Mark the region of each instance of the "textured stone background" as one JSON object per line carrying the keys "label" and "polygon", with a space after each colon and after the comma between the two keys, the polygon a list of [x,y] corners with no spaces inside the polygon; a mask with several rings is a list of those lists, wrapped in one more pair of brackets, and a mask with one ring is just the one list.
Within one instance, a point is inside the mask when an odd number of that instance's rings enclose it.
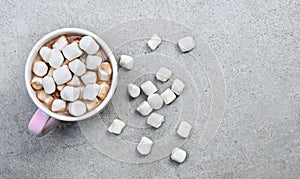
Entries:
{"label": "textured stone background", "polygon": [[[131,1],[127,0],[102,2],[94,0],[84,1],[59,0],[47,1],[35,1],[31,0],[23,1],[2,0],[0,8],[1,39],[0,53],[1,57],[0,72],[0,92],[1,98],[0,109],[0,178],[131,178],[135,177],[140,178],[245,178],[295,178],[300,176],[300,33],[300,0],[267,0],[263,1],[255,0],[247,0],[233,1],[229,0],[152,1]],[[35,43],[45,34],[59,28],[66,27],[80,27],[97,33],[121,22],[145,17],[173,19],[191,27],[205,39],[215,52],[224,69],[226,84],[226,112],[221,127],[212,142],[204,150],[194,151],[190,145],[188,151],[194,155],[185,163],[178,166],[165,159],[152,163],[140,165],[123,163],[109,158],[101,154],[88,143],[76,123],[64,123],[49,135],[41,138],[34,137],[27,132],[27,125],[36,108],[27,94],[23,80],[24,67],[27,56]]]}

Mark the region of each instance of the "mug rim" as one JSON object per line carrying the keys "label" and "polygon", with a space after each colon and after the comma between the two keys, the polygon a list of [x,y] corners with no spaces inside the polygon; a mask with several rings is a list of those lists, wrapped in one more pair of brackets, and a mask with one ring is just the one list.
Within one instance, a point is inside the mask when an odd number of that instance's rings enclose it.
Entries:
{"label": "mug rim", "polygon": [[[105,108],[105,107],[111,99],[115,91],[117,86],[118,76],[118,67],[117,62],[110,48],[103,39],[102,39],[97,35],[87,30],[79,28],[63,28],[51,32],[42,37],[34,46],[31,51],[27,59],[25,69],[25,82],[27,91],[32,100],[38,108],[50,116],[56,119],[63,121],[78,121],[86,119],[92,117]],[[74,116],[68,116],[53,112],[44,104],[37,99],[36,94],[36,90],[33,89],[31,85],[31,78],[32,74],[31,73],[32,63],[40,49],[46,42],[59,36],[65,34],[69,34],[72,33],[82,35],[87,35],[93,37],[99,44],[102,49],[106,54],[109,60],[112,67],[112,79],[109,91],[107,95],[103,101],[94,109],[88,112],[83,115],[78,117]]]}

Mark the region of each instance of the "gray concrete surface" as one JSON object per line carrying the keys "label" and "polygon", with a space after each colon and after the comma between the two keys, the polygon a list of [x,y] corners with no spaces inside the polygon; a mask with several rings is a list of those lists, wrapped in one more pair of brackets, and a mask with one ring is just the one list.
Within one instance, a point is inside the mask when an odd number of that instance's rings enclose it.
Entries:
{"label": "gray concrete surface", "polygon": [[[1,57],[0,72],[0,94],[1,98],[0,111],[0,178],[298,178],[300,174],[300,41],[300,1],[296,0],[279,1],[275,0],[208,1],[204,0],[178,1],[109,1],[105,2],[92,0],[88,1],[55,0],[51,1],[22,1],[2,0],[0,8],[1,39],[0,53]],[[27,94],[23,80],[24,67],[27,55],[37,40],[47,33],[62,27],[81,27],[97,33],[121,22],[145,17],[173,19],[189,26],[207,40],[223,66],[226,83],[226,112],[221,126],[212,142],[204,150],[194,151],[192,144],[185,143],[193,157],[189,157],[186,163],[178,166],[166,159],[141,165],[124,163],[109,158],[99,152],[87,142],[77,123],[64,123],[47,136],[38,139],[27,132],[27,125],[36,108]]]}

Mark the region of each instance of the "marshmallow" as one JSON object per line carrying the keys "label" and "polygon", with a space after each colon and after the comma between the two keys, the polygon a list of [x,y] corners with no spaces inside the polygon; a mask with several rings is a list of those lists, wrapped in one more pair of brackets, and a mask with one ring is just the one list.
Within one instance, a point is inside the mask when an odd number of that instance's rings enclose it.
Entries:
{"label": "marshmallow", "polygon": [[103,60],[102,58],[98,56],[88,55],[86,59],[86,68],[90,70],[97,70],[97,69],[101,64]]}
{"label": "marshmallow", "polygon": [[102,70],[99,70],[98,72],[98,76],[101,81],[110,81],[110,77],[111,77],[108,73]]}
{"label": "marshmallow", "polygon": [[80,80],[77,76],[73,75],[72,79],[68,82],[67,83],[68,86],[73,86],[77,87],[82,85],[82,82]]}
{"label": "marshmallow", "polygon": [[89,71],[88,70],[85,74],[80,77],[81,79],[85,85],[90,84],[96,83],[97,77],[96,72]]}
{"label": "marshmallow", "polygon": [[147,99],[147,100],[149,104],[152,108],[157,110],[161,108],[163,105],[163,100],[160,95],[156,94],[152,94],[148,96]]}
{"label": "marshmallow", "polygon": [[134,64],[134,59],[130,56],[126,55],[122,55],[120,56],[120,60],[119,64],[123,67],[129,70],[133,68]]}
{"label": "marshmallow", "polygon": [[61,85],[69,81],[70,79],[71,81],[72,75],[67,66],[68,65],[64,65],[60,67],[53,71],[53,75],[54,81],[55,81],[57,85]]}
{"label": "marshmallow", "polygon": [[100,89],[98,95],[98,97],[102,100],[104,100],[106,96],[109,91],[110,86],[105,82],[104,82],[100,84]]}
{"label": "marshmallow", "polygon": [[39,61],[38,61],[34,63],[33,68],[33,73],[38,76],[42,77],[46,75],[48,71],[48,67],[45,62]]}
{"label": "marshmallow", "polygon": [[137,86],[131,83],[132,84],[128,84],[128,87],[127,85],[129,95],[133,98],[137,98],[140,94],[140,88]]}
{"label": "marshmallow", "polygon": [[63,35],[59,37],[52,46],[54,49],[62,50],[64,47],[68,45],[68,41],[65,35]]}
{"label": "marshmallow", "polygon": [[90,111],[96,108],[100,103],[100,102],[96,97],[96,99],[92,101],[86,100],[85,103],[88,111]]}
{"label": "marshmallow", "polygon": [[183,163],[185,160],[187,155],[186,151],[183,150],[179,148],[174,148],[171,153],[171,159],[176,162],[179,163]]}
{"label": "marshmallow", "polygon": [[120,134],[125,126],[125,123],[122,121],[118,119],[114,119],[110,126],[109,126],[108,130],[110,133],[119,134]]}
{"label": "marshmallow", "polygon": [[146,116],[150,114],[153,109],[151,107],[147,101],[142,102],[139,106],[138,106],[136,110],[143,116]]}
{"label": "marshmallow", "polygon": [[102,71],[100,70],[104,71],[110,75],[112,74],[112,68],[110,64],[111,63],[105,62],[101,63],[101,64],[99,68],[99,71]]}
{"label": "marshmallow", "polygon": [[99,51],[99,46],[97,42],[90,36],[86,36],[82,37],[82,38],[79,43],[80,48],[84,50],[87,54],[93,54],[97,53],[98,49]]}
{"label": "marshmallow", "polygon": [[57,85],[57,90],[60,91],[66,86],[64,85]]}
{"label": "marshmallow", "polygon": [[156,79],[162,82],[166,82],[171,76],[172,75],[172,71],[164,67],[163,67],[159,68],[159,69],[156,74]]}
{"label": "marshmallow", "polygon": [[164,116],[160,114],[153,112],[155,113],[151,113],[149,117],[147,119],[147,124],[155,128],[159,128],[164,121]]}
{"label": "marshmallow", "polygon": [[31,79],[31,83],[32,87],[36,90],[41,90],[43,88],[42,83],[43,78],[42,78],[35,76]]}
{"label": "marshmallow", "polygon": [[52,104],[51,109],[53,112],[62,112],[66,110],[66,102],[63,100],[59,99],[55,99]]}
{"label": "marshmallow", "polygon": [[48,59],[51,53],[52,49],[46,46],[45,46],[41,48],[39,52],[40,55],[45,62],[48,62]]}
{"label": "marshmallow", "polygon": [[81,101],[74,101],[76,102],[69,103],[68,107],[68,111],[71,115],[75,116],[79,116],[83,115],[86,111],[86,107],[85,103],[84,103]]}
{"label": "marshmallow", "polygon": [[70,102],[77,100],[79,98],[80,94],[80,89],[75,87],[70,86],[66,86],[61,90],[60,94],[61,98],[66,101],[72,101]]}
{"label": "marshmallow", "polygon": [[185,86],[185,84],[181,81],[179,79],[175,79],[171,87],[171,89],[175,94],[180,95],[181,95],[182,92]]}
{"label": "marshmallow", "polygon": [[50,95],[46,93],[42,90],[37,92],[37,97],[40,101],[44,103],[48,106],[50,106],[53,101],[53,97]]}
{"label": "marshmallow", "polygon": [[147,82],[144,82],[141,86],[142,91],[148,96],[152,94],[153,94],[158,91],[157,87],[150,81],[145,81]]}
{"label": "marshmallow", "polygon": [[84,74],[86,71],[86,67],[84,63],[78,59],[75,60],[70,62],[68,65],[70,69],[76,76],[80,76]]}
{"label": "marshmallow", "polygon": [[46,92],[44,93],[50,94],[54,93],[56,89],[56,85],[52,77],[48,76],[45,76],[42,81],[44,91]]}
{"label": "marshmallow", "polygon": [[173,102],[175,100],[176,96],[172,90],[168,88],[168,89],[164,91],[161,95],[162,98],[165,103],[165,104],[169,104]]}
{"label": "marshmallow", "polygon": [[50,66],[56,69],[57,68],[61,66],[64,61],[64,58],[61,52],[57,49],[53,49],[53,51],[52,49],[49,57],[48,60]]}
{"label": "marshmallow", "polygon": [[182,121],[179,126],[177,130],[177,134],[182,137],[185,138],[187,138],[190,134],[192,127],[188,122],[184,121]]}
{"label": "marshmallow", "polygon": [[189,36],[182,38],[178,40],[178,45],[182,52],[186,52],[190,51],[195,48],[195,41],[193,37]]}
{"label": "marshmallow", "polygon": [[100,85],[96,84],[90,84],[86,85],[86,86],[83,92],[83,99],[92,101],[95,100],[100,90]]}
{"label": "marshmallow", "polygon": [[82,50],[79,47],[77,42],[72,42],[72,43],[64,47],[62,51],[64,56],[65,56],[65,58],[69,60],[70,61],[71,61],[76,58],[80,56],[82,54]]}
{"label": "marshmallow", "polygon": [[150,50],[155,50],[160,44],[161,43],[161,39],[157,34],[153,34],[151,38],[148,40],[147,45],[152,49]]}
{"label": "marshmallow", "polygon": [[137,151],[141,154],[144,155],[148,155],[151,151],[153,143],[153,141],[147,137],[143,136],[145,137],[142,137],[137,147]]}

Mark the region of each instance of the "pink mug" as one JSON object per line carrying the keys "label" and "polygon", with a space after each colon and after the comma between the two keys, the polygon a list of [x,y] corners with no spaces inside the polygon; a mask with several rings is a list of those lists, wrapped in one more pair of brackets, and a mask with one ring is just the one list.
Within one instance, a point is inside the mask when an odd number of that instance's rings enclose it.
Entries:
{"label": "pink mug", "polygon": [[[29,55],[26,63],[25,72],[25,82],[28,93],[31,98],[36,105],[39,109],[35,113],[29,123],[28,128],[31,133],[38,136],[42,136],[46,134],[55,127],[59,124],[59,121],[78,121],[83,120],[95,115],[101,111],[108,103],[112,97],[115,91],[117,86],[118,76],[118,67],[117,62],[109,46],[99,37],[93,33],[89,31],[83,29],[77,28],[62,28],[64,29],[59,29],[50,33],[46,35],[37,42],[31,51]],[[52,112],[46,105],[39,101],[36,95],[36,91],[32,87],[30,82],[32,74],[31,70],[32,66],[32,63],[40,49],[44,44],[53,39],[64,34],[72,34],[87,35],[92,37],[98,42],[102,49],[106,54],[111,64],[113,73],[112,74],[112,80],[111,84],[110,89],[106,97],[99,106],[98,106],[93,110],[81,116],[77,117],[68,116]]]}

